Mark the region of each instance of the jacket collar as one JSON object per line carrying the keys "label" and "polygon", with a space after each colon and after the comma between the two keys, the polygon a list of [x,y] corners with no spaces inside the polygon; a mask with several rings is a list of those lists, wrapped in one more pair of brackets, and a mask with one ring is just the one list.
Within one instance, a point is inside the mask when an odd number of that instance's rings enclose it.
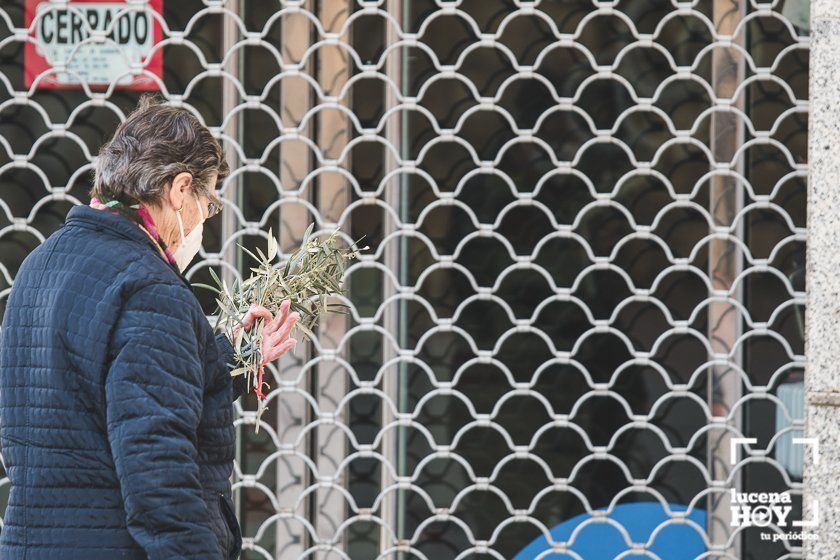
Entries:
{"label": "jacket collar", "polygon": [[62,226],[77,222],[92,226],[98,231],[106,230],[120,236],[133,240],[150,249],[154,253],[155,257],[159,259],[192,291],[192,287],[187,278],[162,257],[156,245],[140,227],[124,216],[82,204],[74,206],[70,209]]}

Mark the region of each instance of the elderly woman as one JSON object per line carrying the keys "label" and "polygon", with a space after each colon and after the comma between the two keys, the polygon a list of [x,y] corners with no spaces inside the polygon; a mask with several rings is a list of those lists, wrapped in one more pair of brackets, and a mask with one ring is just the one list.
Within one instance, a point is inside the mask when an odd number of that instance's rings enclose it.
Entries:
{"label": "elderly woman", "polygon": [[[0,559],[115,560],[236,559],[241,550],[241,533],[231,501],[231,477],[235,446],[233,401],[244,391],[240,375],[235,383],[229,372],[234,356],[228,333],[215,334],[182,272],[201,247],[202,224],[221,209],[214,185],[229,173],[220,145],[193,115],[146,97],[99,153],[91,205],[72,207],[64,224],[24,260],[15,279],[4,317],[0,347],[0,444],[11,487],[0,539]],[[275,360],[296,342],[289,334],[297,319],[286,300],[275,318],[265,308],[253,307],[238,326],[249,330],[258,317],[266,321],[262,361]]]}

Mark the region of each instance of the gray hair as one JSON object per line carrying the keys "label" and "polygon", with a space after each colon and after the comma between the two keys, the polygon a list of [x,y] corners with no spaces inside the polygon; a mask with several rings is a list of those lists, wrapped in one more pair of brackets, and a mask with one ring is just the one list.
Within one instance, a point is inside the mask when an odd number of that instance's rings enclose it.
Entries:
{"label": "gray hair", "polygon": [[193,176],[192,187],[196,193],[205,195],[216,202],[215,184],[209,184],[216,172],[220,181],[230,174],[223,149],[207,128],[188,110],[166,105],[154,95],[144,94],[136,107],[118,127],[113,136],[100,150],[95,166],[94,187],[89,191],[90,196],[116,198],[126,202],[159,204],[165,192],[165,185],[181,172],[188,172]]}

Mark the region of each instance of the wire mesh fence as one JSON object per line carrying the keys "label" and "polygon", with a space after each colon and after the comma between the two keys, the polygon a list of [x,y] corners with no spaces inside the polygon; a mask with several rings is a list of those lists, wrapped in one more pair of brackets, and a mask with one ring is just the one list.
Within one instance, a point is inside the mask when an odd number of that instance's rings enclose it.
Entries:
{"label": "wire mesh fence", "polygon": [[[808,56],[807,1],[533,1],[227,1],[29,2],[0,5],[0,314],[21,260],[60,224],[72,204],[85,204],[97,150],[145,89],[158,89],[169,101],[192,110],[224,144],[233,172],[218,189],[226,209],[205,225],[205,245],[186,275],[207,284],[211,268],[231,282],[255,264],[236,244],[265,246],[268,229],[279,233],[282,256],[293,252],[310,222],[324,236],[340,226],[347,241],[362,237],[371,248],[344,276],[350,316],[324,316],[317,341],[271,365],[271,397],[256,434],[253,395],[236,402],[240,438],[234,490],[244,538],[243,559],[625,558],[801,558],[800,541],[765,538],[789,530],[789,525],[750,526],[733,517],[732,492],[790,492],[794,520],[801,511],[802,450],[792,440],[803,432],[802,407]],[[208,314],[214,312],[212,293],[195,289]],[[732,438],[756,438],[733,457]]]}

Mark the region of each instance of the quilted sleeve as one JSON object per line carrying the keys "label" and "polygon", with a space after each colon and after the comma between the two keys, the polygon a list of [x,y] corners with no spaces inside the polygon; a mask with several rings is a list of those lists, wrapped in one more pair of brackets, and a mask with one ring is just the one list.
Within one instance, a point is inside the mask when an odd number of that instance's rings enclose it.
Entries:
{"label": "quilted sleeve", "polygon": [[140,289],[127,299],[114,328],[111,347],[112,357],[105,383],[105,392],[108,436],[124,502],[128,531],[146,553],[149,560],[198,559],[221,559],[221,550],[210,524],[210,514],[202,496],[197,463],[197,430],[202,410],[204,379],[195,326],[188,305],[190,294],[181,286],[158,283]]}
{"label": "quilted sleeve", "polygon": [[[215,337],[218,348],[223,369],[229,374],[234,368],[235,360],[235,350],[228,336],[223,332],[219,332]],[[232,379],[233,389],[232,401],[236,401],[245,391],[246,387],[246,375],[237,375]]]}

